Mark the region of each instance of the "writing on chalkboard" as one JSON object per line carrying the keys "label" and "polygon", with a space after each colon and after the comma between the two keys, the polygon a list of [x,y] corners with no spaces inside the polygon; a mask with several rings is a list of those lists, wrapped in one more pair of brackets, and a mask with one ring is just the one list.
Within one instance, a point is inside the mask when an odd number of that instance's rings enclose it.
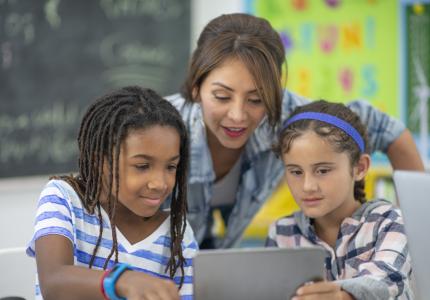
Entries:
{"label": "writing on chalkboard", "polygon": [[33,18],[30,13],[20,14],[12,13],[6,17],[4,26],[6,34],[10,37],[22,36],[23,40],[25,44],[29,44],[34,41],[35,35],[35,31],[33,23]]}
{"label": "writing on chalkboard", "polygon": [[46,0],[34,1],[0,0],[0,177],[71,172],[77,169],[77,148],[76,137],[81,116],[92,100],[110,90],[123,86],[136,84],[151,88],[164,96],[178,91],[185,75],[189,53],[190,29],[190,0],[101,0],[97,1],[75,0]]}
{"label": "writing on chalkboard", "polygon": [[60,102],[56,102],[49,107],[29,113],[23,113],[13,117],[5,114],[0,114],[0,131],[7,142],[2,144],[2,149],[0,153],[0,161],[2,164],[11,161],[21,161],[32,155],[38,162],[45,163],[50,161],[54,163],[64,163],[76,156],[77,150],[77,146],[76,139],[72,136],[63,134],[67,132],[73,133],[76,122],[81,116],[81,112],[78,106],[74,105],[66,105]]}
{"label": "writing on chalkboard", "polygon": [[100,49],[100,56],[102,60],[109,68],[102,75],[111,85],[117,87],[127,85],[130,81],[151,83],[154,86],[161,88],[161,84],[166,81],[170,71],[169,67],[174,60],[173,54],[161,47],[150,47],[138,41],[134,41],[129,43],[125,43],[120,35],[112,35],[107,37],[101,42]]}
{"label": "writing on chalkboard", "polygon": [[180,2],[176,1],[156,0],[143,1],[133,0],[101,0],[100,4],[102,8],[108,17],[112,19],[125,16],[147,16],[152,17],[159,20],[173,19],[179,17],[182,13],[183,7]]}

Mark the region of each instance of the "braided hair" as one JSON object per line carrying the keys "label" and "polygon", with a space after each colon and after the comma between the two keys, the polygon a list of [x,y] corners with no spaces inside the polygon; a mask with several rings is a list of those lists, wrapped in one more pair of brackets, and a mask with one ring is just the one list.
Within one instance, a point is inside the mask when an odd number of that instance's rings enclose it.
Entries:
{"label": "braided hair", "polygon": [[[307,131],[311,130],[322,138],[327,140],[332,146],[335,151],[339,153],[346,152],[350,158],[351,167],[355,166],[358,162],[362,153],[357,144],[352,137],[342,130],[330,124],[318,120],[310,119],[304,119],[292,123],[281,130],[279,137],[279,143],[274,146],[274,151],[280,156],[284,153],[288,152],[294,140],[299,137]],[[369,153],[366,128],[362,123],[358,116],[342,103],[331,103],[324,100],[315,101],[303,106],[297,107],[290,116],[290,118],[300,113],[307,112],[317,112],[332,115],[345,121],[355,128],[362,138],[363,137],[365,153]],[[364,179],[354,183],[354,198],[361,203],[365,203],[366,199],[364,188],[365,184]]]}
{"label": "braided hair", "polygon": [[77,175],[59,177],[68,182],[76,191],[80,197],[85,208],[91,214],[97,213],[100,224],[99,235],[89,265],[89,269],[93,266],[96,255],[100,246],[103,230],[100,198],[103,174],[103,166],[107,163],[108,168],[107,191],[115,191],[115,196],[108,192],[107,210],[112,228],[113,245],[110,253],[106,259],[103,268],[106,269],[110,259],[115,253],[115,262],[118,262],[118,246],[116,234],[115,214],[118,196],[119,186],[118,164],[121,145],[130,130],[149,128],[155,125],[170,126],[178,132],[180,139],[180,158],[176,173],[176,178],[171,196],[170,225],[171,242],[170,247],[171,255],[166,269],[172,279],[179,267],[182,273],[180,287],[183,283],[185,260],[182,251],[181,242],[183,238],[186,226],[186,212],[187,206],[186,183],[189,151],[187,131],[181,116],[174,106],[162,98],[152,90],[134,86],[125,87],[99,98],[90,106],[85,114],[81,123],[78,136],[79,152],[79,171]]}

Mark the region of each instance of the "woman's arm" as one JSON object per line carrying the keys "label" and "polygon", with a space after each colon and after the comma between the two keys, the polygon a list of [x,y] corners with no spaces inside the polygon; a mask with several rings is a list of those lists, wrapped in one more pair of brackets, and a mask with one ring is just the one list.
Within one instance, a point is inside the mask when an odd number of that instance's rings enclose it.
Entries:
{"label": "woman's arm", "polygon": [[[47,235],[35,240],[36,258],[38,274],[41,291],[44,299],[103,299],[100,286],[103,271],[86,268],[87,267],[74,266],[73,255],[73,248],[70,240],[60,235]],[[125,271],[119,278],[115,285],[117,294],[128,299],[149,299],[146,297],[154,297],[157,299],[179,299],[178,291],[173,281],[157,278],[140,272],[132,271]]]}
{"label": "woman's arm", "polygon": [[374,107],[369,103],[365,101],[354,101],[347,104],[347,106],[357,114],[358,114],[361,120],[367,127],[370,147],[372,151],[381,151],[387,154],[393,169],[399,169],[416,170],[423,171],[424,167],[418,152],[416,145],[410,132],[402,122],[390,116]]}
{"label": "woman's arm", "polygon": [[395,140],[391,143],[387,150],[387,155],[392,165],[393,169],[404,170],[411,170],[424,171],[424,166],[420,156],[413,138],[409,130],[405,129],[401,135]]}

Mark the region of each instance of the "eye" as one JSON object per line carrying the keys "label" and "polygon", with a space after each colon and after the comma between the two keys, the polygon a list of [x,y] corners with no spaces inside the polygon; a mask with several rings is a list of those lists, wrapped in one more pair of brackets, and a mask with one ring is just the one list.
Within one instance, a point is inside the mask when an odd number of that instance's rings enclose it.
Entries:
{"label": "eye", "polygon": [[330,172],[332,170],[328,168],[320,168],[319,170],[318,168],[316,172],[319,174],[324,175]]}
{"label": "eye", "polygon": [[250,98],[252,99],[248,99],[249,102],[255,105],[259,105],[262,104],[262,100],[258,98],[252,98],[254,99]]}
{"label": "eye", "polygon": [[137,170],[142,171],[146,170],[150,168],[149,164],[145,163],[146,164],[137,164],[133,166],[137,169]]}
{"label": "eye", "polygon": [[215,99],[219,101],[227,101],[231,98],[229,94],[225,90],[221,89],[217,89],[213,91],[212,90],[212,94]]}
{"label": "eye", "polygon": [[167,169],[172,172],[176,172],[176,171],[178,167],[176,164],[170,164],[172,165],[168,165]]}
{"label": "eye", "polygon": [[303,172],[300,170],[295,169],[292,169],[288,170],[288,173],[294,176],[300,176]]}
{"label": "eye", "polygon": [[229,100],[231,98],[227,96],[219,96],[215,95],[215,98],[220,101],[224,102]]}

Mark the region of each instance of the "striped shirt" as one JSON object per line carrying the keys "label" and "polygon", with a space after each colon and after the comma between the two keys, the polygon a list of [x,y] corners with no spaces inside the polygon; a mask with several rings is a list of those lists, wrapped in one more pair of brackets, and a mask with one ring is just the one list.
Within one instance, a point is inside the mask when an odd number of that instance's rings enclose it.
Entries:
{"label": "striped shirt", "polygon": [[335,249],[317,237],[310,218],[306,217],[302,212],[298,212],[288,217],[281,218],[271,225],[265,245],[285,248],[320,246],[326,250],[327,256],[325,263],[327,281],[337,281],[343,289],[358,299],[412,299],[413,295],[410,287],[411,269],[411,262],[401,212],[385,200],[374,200],[366,203],[356,210],[352,216],[345,219],[341,224]]}
{"label": "striped shirt", "polygon": [[[36,217],[34,234],[27,248],[27,255],[35,257],[35,241],[41,237],[54,234],[64,236],[72,242],[74,249],[74,265],[88,267],[99,233],[99,219],[95,214],[91,215],[85,210],[79,197],[69,184],[61,180],[51,180],[45,187],[40,196]],[[137,271],[141,271],[162,278],[171,278],[165,271],[170,255],[170,217],[168,217],[154,232],[143,240],[134,244],[130,244],[120,231],[116,228],[118,247],[118,262],[128,263]],[[198,249],[191,227],[187,225],[182,244],[183,255],[186,260],[184,271],[184,283],[180,291],[181,299],[192,299],[192,284],[193,280],[192,265],[192,259]],[[109,254],[113,245],[111,227],[107,213],[102,208],[103,228],[102,240],[93,265],[93,269],[102,269],[105,259]],[[43,299],[40,290],[36,275],[36,299]],[[179,285],[182,273],[179,269],[174,278],[175,283]],[[114,265],[114,259],[108,263],[108,269]]]}

